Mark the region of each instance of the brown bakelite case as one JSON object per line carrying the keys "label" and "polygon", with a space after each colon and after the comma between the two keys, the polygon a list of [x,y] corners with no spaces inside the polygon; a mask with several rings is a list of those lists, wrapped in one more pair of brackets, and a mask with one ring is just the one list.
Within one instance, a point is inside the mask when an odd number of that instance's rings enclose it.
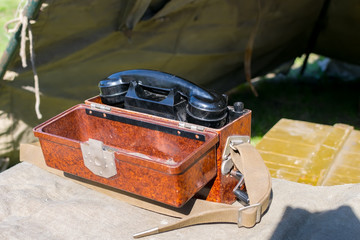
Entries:
{"label": "brown bakelite case", "polygon": [[[185,203],[216,175],[216,144],[218,140],[217,135],[211,132],[202,132],[177,128],[165,122],[161,122],[134,116],[124,113],[95,110],[86,105],[78,105],[34,128],[35,136],[39,138],[42,149],[47,165],[71,174],[149,198],[172,206],[179,207]],[[86,145],[89,139],[97,140],[102,143],[102,148],[96,150],[95,155],[112,155],[116,158],[100,171],[93,171],[86,164],[86,155],[91,153],[83,150],[81,145]],[[110,168],[113,162],[115,175],[105,177],[101,175]],[[95,156],[89,160],[100,166],[100,159]]]}
{"label": "brown bakelite case", "polygon": [[[251,136],[251,111],[246,109],[245,108],[242,115],[234,120],[230,122],[223,127],[218,129],[212,128],[205,128],[205,131],[210,132],[216,133],[218,137],[218,142],[216,145],[216,177],[203,189],[202,198],[205,193],[206,200],[210,201],[230,204],[234,202],[236,198],[232,191],[237,184],[237,180],[233,177],[225,176],[221,175],[222,154],[228,137],[234,135],[242,135]],[[111,107],[111,111],[118,112],[125,112],[131,115],[137,116],[141,116],[158,121],[165,121],[176,126],[179,126],[179,121],[172,120],[138,112],[131,111],[121,108]],[[101,98],[98,96],[85,100],[86,104],[91,105],[108,106],[103,104]]]}
{"label": "brown bakelite case", "polygon": [[[73,175],[119,189],[179,208],[183,205],[206,185],[207,191],[206,200],[225,203],[231,203],[235,201],[235,195],[231,192],[237,183],[235,178],[221,175],[222,154],[227,137],[233,135],[250,135],[251,111],[245,110],[241,116],[220,129],[206,128],[195,125],[184,125],[177,121],[102,104],[100,96],[85,100],[85,104],[77,105],[34,128],[34,133],[39,139],[47,165]],[[96,150],[88,150],[87,145]],[[113,158],[112,162],[106,162]]]}

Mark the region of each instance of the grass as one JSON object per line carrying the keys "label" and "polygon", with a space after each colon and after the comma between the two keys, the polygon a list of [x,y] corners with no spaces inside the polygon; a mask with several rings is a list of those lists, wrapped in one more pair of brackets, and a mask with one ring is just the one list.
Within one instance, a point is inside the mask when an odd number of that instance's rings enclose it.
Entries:
{"label": "grass", "polygon": [[7,45],[10,35],[5,31],[4,26],[6,22],[14,18],[15,13],[18,5],[21,0],[0,0],[0,52],[2,56],[2,53],[5,49]]}

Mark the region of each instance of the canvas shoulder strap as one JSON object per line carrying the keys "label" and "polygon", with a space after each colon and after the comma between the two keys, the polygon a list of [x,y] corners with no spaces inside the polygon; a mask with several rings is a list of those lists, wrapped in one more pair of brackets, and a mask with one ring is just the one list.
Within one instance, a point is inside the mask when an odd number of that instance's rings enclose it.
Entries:
{"label": "canvas shoulder strap", "polygon": [[247,143],[243,143],[232,147],[230,151],[232,161],[237,170],[241,172],[244,178],[247,192],[250,202],[248,206],[242,207],[211,202],[203,201],[200,200],[198,204],[199,207],[188,216],[175,223],[151,229],[134,235],[134,238],[138,238],[176,229],[197,224],[222,222],[237,223],[239,227],[253,227],[256,223],[260,221],[262,215],[269,206],[271,191],[271,178],[268,170],[261,156],[251,144]]}

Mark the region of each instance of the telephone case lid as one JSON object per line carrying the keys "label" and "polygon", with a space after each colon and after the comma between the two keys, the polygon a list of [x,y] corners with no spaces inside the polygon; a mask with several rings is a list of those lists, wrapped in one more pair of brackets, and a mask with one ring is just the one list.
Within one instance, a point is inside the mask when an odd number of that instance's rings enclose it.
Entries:
{"label": "telephone case lid", "polygon": [[[89,138],[102,141],[106,147],[114,152],[117,160],[129,162],[135,165],[153,169],[162,172],[169,174],[181,174],[210,151],[214,151],[214,157],[213,161],[216,161],[216,145],[218,141],[218,136],[215,132],[205,129],[202,131],[180,127],[177,121],[170,121],[164,118],[156,117],[146,114],[138,114],[132,111],[115,109],[100,109],[92,107],[90,103],[77,105],[50,119],[34,128],[34,134],[41,139],[57,142],[72,147],[76,146],[80,149],[80,143],[86,142]],[[105,137],[111,134],[115,136],[112,141]],[[174,155],[170,157],[162,158],[170,154]],[[78,134],[73,132],[78,130]],[[160,153],[160,157],[155,155]]]}

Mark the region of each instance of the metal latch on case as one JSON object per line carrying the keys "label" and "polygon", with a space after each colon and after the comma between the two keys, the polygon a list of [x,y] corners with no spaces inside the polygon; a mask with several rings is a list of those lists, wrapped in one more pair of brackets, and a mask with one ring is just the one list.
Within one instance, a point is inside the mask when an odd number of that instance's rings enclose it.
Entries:
{"label": "metal latch on case", "polygon": [[92,172],[96,175],[106,178],[109,178],[117,174],[115,162],[115,157],[114,152],[106,149],[105,148],[102,142],[94,139],[89,139],[88,141],[80,144],[83,158],[85,166]]}
{"label": "metal latch on case", "polygon": [[228,137],[223,151],[222,158],[221,172],[224,176],[225,175],[229,174],[234,165],[230,156],[230,149],[239,144],[245,143],[249,143],[250,141],[250,137],[245,135],[234,135]]}

